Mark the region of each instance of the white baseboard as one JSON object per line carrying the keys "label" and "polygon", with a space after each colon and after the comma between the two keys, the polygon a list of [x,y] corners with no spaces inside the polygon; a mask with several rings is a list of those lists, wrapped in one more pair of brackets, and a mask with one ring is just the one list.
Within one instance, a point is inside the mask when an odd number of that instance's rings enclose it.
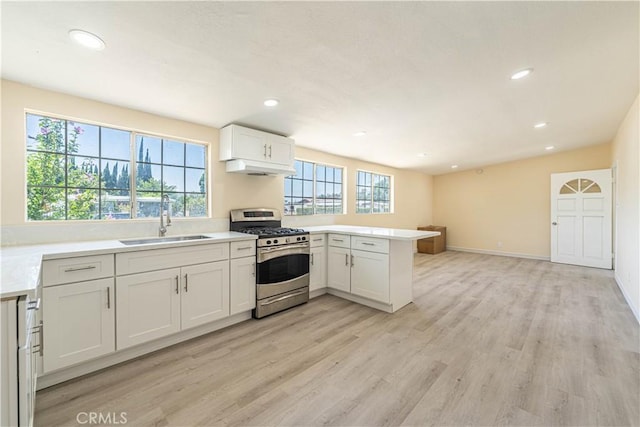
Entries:
{"label": "white baseboard", "polygon": [[327,289],[325,286],[324,288],[316,289],[312,291],[310,291],[309,296],[310,299],[323,295],[327,293]]}
{"label": "white baseboard", "polygon": [[629,306],[637,321],[640,325],[640,313],[638,307],[635,307],[631,299],[625,289],[623,285],[621,280],[615,271],[614,276],[615,280],[628,306]]}
{"label": "white baseboard", "polygon": [[447,246],[447,250],[466,252],[494,255],[512,257],[538,260],[549,261],[550,257],[519,253],[515,253],[498,251],[482,249],[468,248],[452,246]]}

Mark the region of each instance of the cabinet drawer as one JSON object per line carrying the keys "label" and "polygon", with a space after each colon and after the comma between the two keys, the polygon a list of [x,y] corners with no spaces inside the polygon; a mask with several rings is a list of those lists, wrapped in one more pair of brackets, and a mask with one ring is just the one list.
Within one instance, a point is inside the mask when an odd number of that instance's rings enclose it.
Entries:
{"label": "cabinet drawer", "polygon": [[116,254],[116,275],[123,275],[190,265],[199,264],[229,259],[229,243],[217,243],[219,244],[202,245],[173,248],[139,251]]}
{"label": "cabinet drawer", "polygon": [[43,261],[42,272],[42,278],[43,286],[51,286],[66,283],[70,283],[102,278],[109,277],[114,275],[114,257],[112,253],[108,255],[103,255],[79,257],[48,260]]}
{"label": "cabinet drawer", "polygon": [[238,241],[230,243],[230,258],[232,259],[251,256],[255,256],[256,252],[256,240],[246,240],[244,241]]}
{"label": "cabinet drawer", "polygon": [[365,251],[381,253],[389,253],[389,241],[385,239],[373,238],[358,236],[352,236],[352,243],[351,248]]}
{"label": "cabinet drawer", "polygon": [[[311,234],[310,237],[310,246],[313,247],[317,247],[322,246],[325,244],[326,240],[326,234]],[[339,238],[343,238],[346,236],[342,236],[337,238],[341,239]]]}
{"label": "cabinet drawer", "polygon": [[346,248],[350,248],[350,236],[346,235],[338,234],[329,234],[328,237],[328,242],[329,246]]}

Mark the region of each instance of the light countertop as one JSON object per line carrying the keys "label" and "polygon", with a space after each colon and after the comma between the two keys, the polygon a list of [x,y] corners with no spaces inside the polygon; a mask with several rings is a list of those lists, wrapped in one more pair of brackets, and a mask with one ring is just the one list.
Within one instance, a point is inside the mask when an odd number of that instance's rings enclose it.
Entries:
{"label": "light countertop", "polygon": [[[255,240],[257,236],[234,232],[220,232],[218,233],[196,233],[210,238],[206,239],[176,242],[168,242],[132,245],[125,245],[118,240],[111,240],[76,242],[23,246],[0,247],[1,270],[0,279],[0,298],[5,299],[28,294],[34,297],[39,281],[41,264],[42,260],[64,258],[76,256],[85,256],[125,252],[210,244],[244,240]],[[123,240],[133,240],[128,238]]]}
{"label": "light countertop", "polygon": [[357,226],[337,225],[327,225],[325,226],[319,226],[303,227],[303,229],[313,234],[318,233],[331,233],[357,235],[361,236],[382,238],[396,240],[415,240],[432,237],[439,236],[441,232],[431,231],[414,230],[404,229],[381,228]]}

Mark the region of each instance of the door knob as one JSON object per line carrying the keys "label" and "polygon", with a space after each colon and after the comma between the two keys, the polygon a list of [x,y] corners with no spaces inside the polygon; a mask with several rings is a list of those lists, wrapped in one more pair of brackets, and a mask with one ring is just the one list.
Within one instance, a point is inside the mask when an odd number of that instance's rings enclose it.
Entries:
{"label": "door knob", "polygon": [[557,225],[557,222],[552,222],[552,225],[555,225],[553,226]]}

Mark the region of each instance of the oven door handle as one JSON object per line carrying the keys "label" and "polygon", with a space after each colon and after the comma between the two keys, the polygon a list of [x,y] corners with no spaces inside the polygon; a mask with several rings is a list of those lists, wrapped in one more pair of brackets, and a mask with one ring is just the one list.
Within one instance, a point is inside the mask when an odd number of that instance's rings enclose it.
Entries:
{"label": "oven door handle", "polygon": [[282,296],[274,299],[271,299],[265,302],[261,302],[260,304],[261,306],[265,306],[291,298],[305,294],[305,293],[309,291],[304,290],[306,291],[300,291]]}
{"label": "oven door handle", "polygon": [[304,243],[299,243],[287,245],[285,245],[277,247],[265,247],[259,248],[259,251],[264,253],[268,253],[288,250],[302,248],[307,248],[310,246],[308,242]]}

